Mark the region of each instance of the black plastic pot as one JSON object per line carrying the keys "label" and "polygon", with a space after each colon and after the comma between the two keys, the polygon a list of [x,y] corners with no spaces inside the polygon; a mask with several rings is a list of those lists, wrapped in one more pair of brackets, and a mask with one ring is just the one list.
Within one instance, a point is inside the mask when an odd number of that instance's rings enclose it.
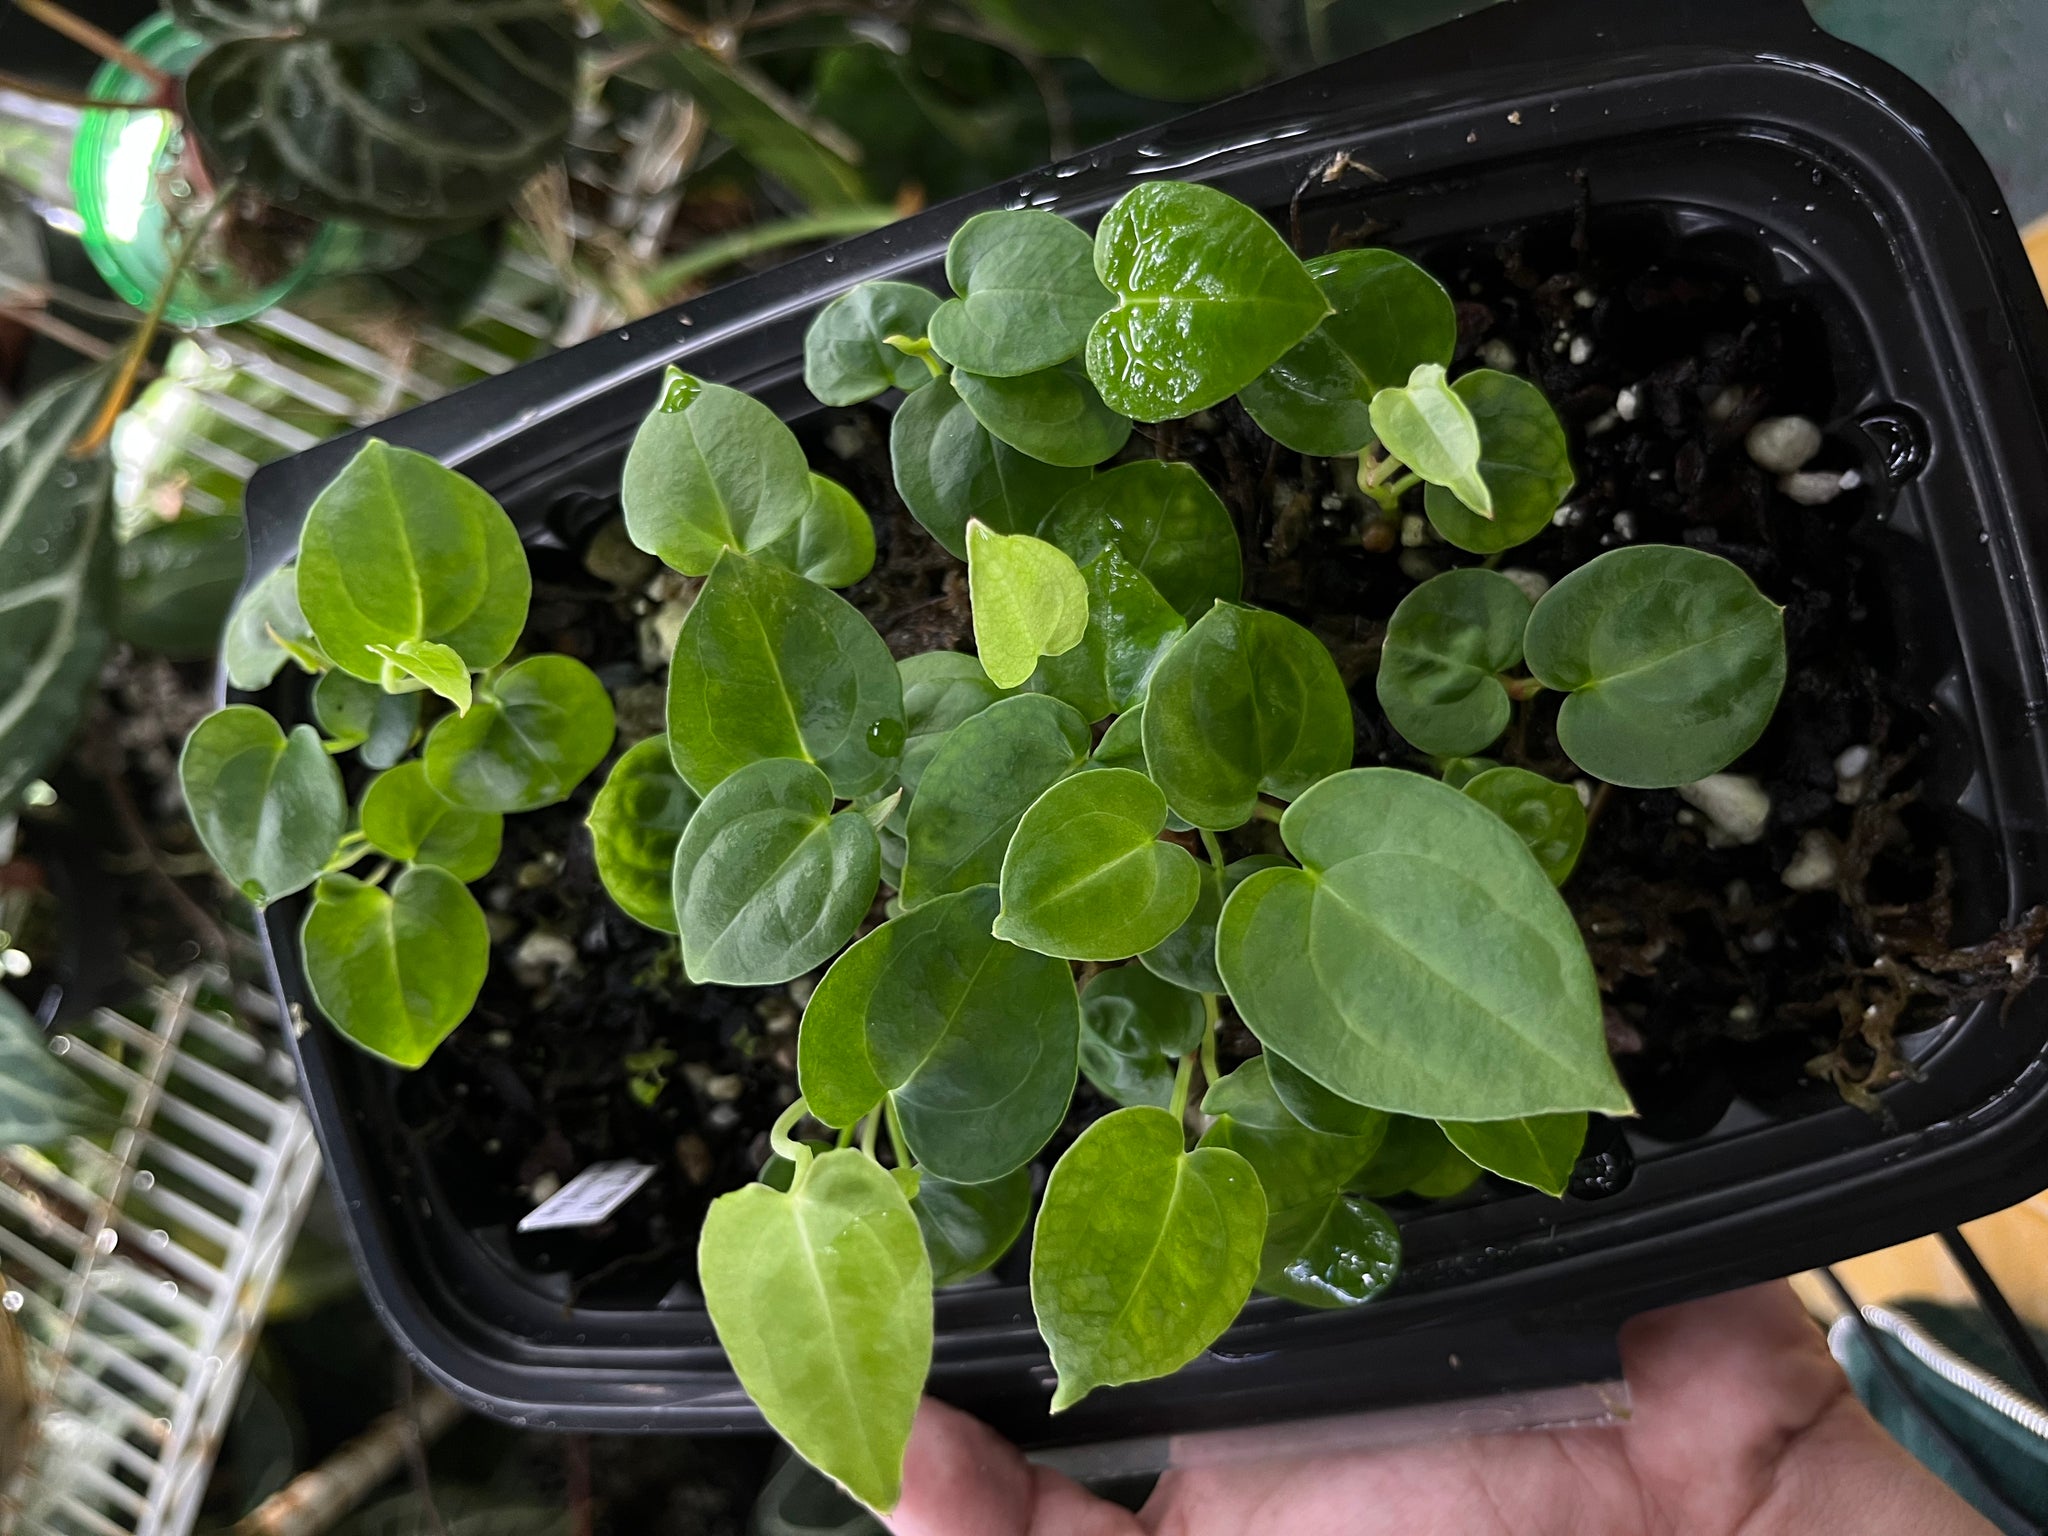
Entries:
{"label": "black plastic pot", "polygon": [[[1793,0],[1513,0],[1470,20],[1252,94],[727,288],[389,422],[378,433],[456,464],[497,494],[537,542],[557,509],[615,493],[623,452],[667,362],[753,392],[794,421],[816,409],[800,385],[801,334],[817,307],[858,278],[938,279],[947,234],[975,209],[1030,203],[1089,220],[1139,177],[1206,180],[1288,222],[1383,219],[1403,246],[1599,207],[1634,206],[1809,300],[1825,318],[1837,387],[1836,427],[1866,441],[1882,504],[1867,538],[1894,596],[1908,686],[1935,702],[1946,732],[1929,786],[1955,851],[1967,930],[1982,934],[2048,895],[2048,706],[2041,565],[2048,551],[2035,503],[2048,483],[2048,317],[1989,174],[1957,125],[1907,79],[1815,30]],[[1096,1394],[1055,1422],[1044,1415],[1052,1377],[1021,1286],[942,1294],[932,1389],[1034,1443],[1101,1440],[1458,1396],[1612,1374],[1614,1324],[1638,1309],[1798,1270],[1974,1217],[2034,1192],[2048,1148],[2048,988],[2002,1012],[1989,1004],[1914,1039],[1918,1078],[1884,1092],[1885,1121],[1823,1096],[1793,1107],[1738,1102],[1706,1133],[1674,1145],[1633,1137],[1633,1180],[1603,1200],[1515,1197],[1409,1220],[1410,1283],[1380,1304],[1335,1314],[1257,1299],[1215,1349],[1172,1379]],[[309,1019],[297,1042],[308,1094],[369,1292],[392,1330],[434,1376],[481,1410],[534,1426],[722,1432],[760,1426],[693,1301],[626,1312],[576,1305],[503,1259],[487,1235],[455,1229],[393,1115],[389,1075]],[[249,493],[256,571],[288,557],[309,498],[357,446],[346,438],[262,471]],[[269,918],[277,985],[298,1018],[303,997],[289,904]],[[1314,174],[1341,150],[1366,171],[1326,182]]]}

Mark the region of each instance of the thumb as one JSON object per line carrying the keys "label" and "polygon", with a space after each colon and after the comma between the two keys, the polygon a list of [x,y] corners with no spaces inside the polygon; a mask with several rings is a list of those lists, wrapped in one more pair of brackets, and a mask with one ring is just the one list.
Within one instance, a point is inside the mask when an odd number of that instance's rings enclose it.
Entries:
{"label": "thumb", "polygon": [[1141,1528],[1127,1511],[1097,1499],[1064,1475],[1029,1463],[1015,1447],[969,1415],[927,1397],[920,1408],[907,1450],[902,1497],[895,1510],[882,1518],[895,1536],[1142,1536]]}

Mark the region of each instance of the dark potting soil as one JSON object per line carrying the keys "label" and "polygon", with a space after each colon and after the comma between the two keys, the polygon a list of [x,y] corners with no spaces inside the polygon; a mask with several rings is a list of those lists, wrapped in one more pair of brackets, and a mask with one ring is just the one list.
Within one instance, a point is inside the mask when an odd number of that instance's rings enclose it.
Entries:
{"label": "dark potting soil", "polygon": [[[1772,808],[1761,838],[1733,844],[1677,792],[1588,789],[1593,829],[1565,894],[1586,935],[1606,996],[1609,1041],[1651,1137],[1674,1141],[1706,1133],[1738,1097],[1778,1115],[1850,1098],[1882,1113],[1871,1094],[1906,1069],[1898,1038],[2031,980],[2047,916],[1957,952],[1952,927],[1983,935],[1998,917],[1952,887],[1948,847],[1962,832],[1919,799],[1941,761],[1939,716],[1907,686],[1895,567],[1917,553],[1886,546],[1887,467],[1869,439],[1840,422],[1827,322],[1809,298],[1772,286],[1721,247],[1686,243],[1654,211],[1620,209],[1417,253],[1459,300],[1459,365],[1483,361],[1534,377],[1566,422],[1579,484],[1549,531],[1497,561],[1524,581],[1554,580],[1607,549],[1631,542],[1690,544],[1731,558],[1785,607],[1790,681],[1769,731],[1733,769],[1758,781]],[[690,987],[671,940],[628,920],[602,893],[582,823],[602,770],[568,804],[508,820],[502,861],[478,889],[494,929],[493,965],[475,1016],[395,1092],[457,1222],[501,1231],[521,1265],[568,1281],[564,1300],[639,1306],[691,1281],[696,1230],[709,1199],[756,1176],[771,1120],[794,1097],[796,1026],[814,976],[782,988]],[[1399,519],[1387,519],[1356,490],[1354,466],[1280,449],[1233,402],[1184,422],[1137,430],[1125,455],[1186,458],[1202,470],[1237,520],[1246,556],[1246,598],[1306,622],[1328,643],[1354,696],[1358,762],[1429,767],[1389,729],[1372,690],[1378,650],[1392,608],[1423,578],[1471,558],[1434,539],[1412,492]],[[596,667],[620,703],[620,748],[659,730],[668,646],[695,587],[629,547],[610,506],[584,507],[560,519],[561,550],[537,550],[530,644],[578,655]],[[799,428],[817,468],[844,481],[876,516],[877,572],[848,593],[899,655],[970,644],[965,572],[904,511],[890,481],[883,410],[826,411]],[[1746,453],[1744,435],[1760,418],[1804,414],[1829,432],[1813,468],[1867,477],[1825,506],[1795,504]],[[652,1163],[655,1177],[604,1226],[518,1236],[516,1219],[578,1169],[611,1158]],[[1524,703],[1495,756],[1569,781],[1580,777],[1556,744],[1554,699]],[[1627,1140],[1596,1123],[1574,1190],[1590,1197],[1627,1182]],[[1105,1107],[1086,1085],[1047,1159]],[[1223,840],[1234,856],[1278,845],[1274,827],[1259,822]],[[1228,1021],[1220,1043],[1227,1062],[1257,1050],[1243,1026]]]}

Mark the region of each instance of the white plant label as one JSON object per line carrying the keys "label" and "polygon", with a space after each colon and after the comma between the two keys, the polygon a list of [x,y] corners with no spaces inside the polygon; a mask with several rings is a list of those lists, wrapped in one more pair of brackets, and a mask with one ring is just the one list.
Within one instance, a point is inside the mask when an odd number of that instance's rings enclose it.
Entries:
{"label": "white plant label", "polygon": [[627,1160],[596,1163],[580,1171],[556,1192],[519,1221],[518,1230],[524,1232],[593,1226],[608,1218],[655,1174],[656,1166]]}

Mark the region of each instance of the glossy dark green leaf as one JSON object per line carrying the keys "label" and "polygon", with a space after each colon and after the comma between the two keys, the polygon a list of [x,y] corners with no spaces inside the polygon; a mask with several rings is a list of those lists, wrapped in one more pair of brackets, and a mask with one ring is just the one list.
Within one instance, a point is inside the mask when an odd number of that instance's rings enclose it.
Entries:
{"label": "glossy dark green leaf", "polygon": [[1180,1122],[1162,1108],[1138,1106],[1115,1111],[1090,1126],[1064,1154],[1050,1176],[1035,1230],[1031,1262],[1033,1308],[1059,1377],[1051,1411],[1069,1408],[1095,1388],[1167,1376],[1198,1355],[1236,1319],[1257,1275],[1267,1213],[1258,1178],[1244,1159],[1229,1149],[1206,1146],[1187,1153]]}
{"label": "glossy dark green leaf", "polygon": [[451,703],[459,713],[466,713],[474,697],[471,675],[461,656],[449,647],[434,641],[411,640],[392,646],[373,644],[368,648],[386,664],[380,687],[391,692],[417,691],[423,687]]}
{"label": "glossy dark green leaf", "polygon": [[901,683],[887,646],[861,613],[833,592],[767,562],[728,552],[720,558],[680,629],[670,673],[667,714],[670,748],[679,773],[701,795],[748,762],[781,757],[813,762],[825,771],[838,797],[852,799],[879,788],[892,777],[904,745]]}
{"label": "glossy dark green leaf", "polygon": [[1242,587],[1242,562],[1237,532],[1230,513],[1192,464],[1153,459],[1116,466],[1065,492],[1037,532],[1085,565],[1112,546],[1191,624],[1200,619],[1217,601],[1236,602]]}
{"label": "glossy dark green leaf", "polygon": [[327,662],[298,604],[296,567],[289,564],[272,569],[243,596],[231,613],[222,641],[222,659],[230,684],[237,689],[254,692],[268,686],[287,662],[297,660],[305,670],[316,670]]}
{"label": "glossy dark green leaf", "polygon": [[1093,721],[1140,706],[1154,671],[1184,632],[1187,625],[1147,579],[1111,544],[1080,568],[1087,591],[1087,624],[1079,644],[1062,654],[1043,658],[1025,686],[1064,699]]}
{"label": "glossy dark green leaf", "polygon": [[1220,402],[1244,387],[1311,332],[1330,310],[1327,299],[1275,229],[1253,210],[1211,187],[1171,181],[1151,181],[1132,189],[1110,209],[1096,232],[1096,273],[1117,300],[1090,331],[1086,349],[1087,371],[1110,408],[1139,421],[1156,422],[1188,415]]}
{"label": "glossy dark green leaf", "polygon": [[1467,757],[1445,758],[1438,765],[1443,780],[1448,787],[1461,790],[1475,778],[1488,771],[1501,766],[1496,760],[1484,757]]}
{"label": "glossy dark green leaf", "polygon": [[906,738],[898,772],[904,789],[914,796],[925,770],[952,729],[1007,695],[989,679],[978,658],[965,652],[924,652],[896,662],[903,690]]}
{"label": "glossy dark green leaf", "polygon": [[1554,884],[1562,885],[1575,867],[1587,834],[1587,813],[1575,788],[1517,767],[1496,767],[1477,775],[1462,785],[1462,791],[1497,814],[1520,836]]}
{"label": "glossy dark green leaf", "polygon": [[1580,1112],[1486,1122],[1444,1122],[1441,1127],[1450,1143],[1478,1166],[1556,1197],[1563,1195],[1584,1144],[1588,1117]]}
{"label": "glossy dark green leaf", "polygon": [[1387,1289],[1398,1276],[1402,1257],[1400,1229],[1386,1212],[1369,1200],[1349,1193],[1337,1193],[1290,1208],[1270,1222],[1258,1283],[1261,1291],[1309,1306],[1331,1308],[1362,1304]]}
{"label": "glossy dark green leaf", "polygon": [[246,568],[247,544],[240,516],[187,514],[174,521],[151,526],[121,545],[117,558],[117,631],[128,643],[180,659],[210,657],[216,651]]}
{"label": "glossy dark green leaf", "polygon": [[1380,389],[1405,385],[1418,365],[1449,365],[1457,339],[1456,307],[1441,285],[1413,261],[1385,249],[1353,249],[1310,259],[1305,265],[1332,306],[1332,313],[1308,336],[1242,390],[1242,401],[1262,430],[1286,446],[1307,454],[1332,456],[1358,453],[1375,437],[1369,404]]}
{"label": "glossy dark green leaf", "polygon": [[345,219],[370,226],[443,228],[474,223],[503,211],[530,175],[559,153],[571,126],[578,82],[579,47],[574,16],[557,0],[332,0],[312,11],[292,0],[179,0],[172,8],[180,21],[216,44],[192,68],[180,91],[183,111],[217,180],[235,178],[279,207],[313,220]]}
{"label": "glossy dark green leaf", "polygon": [[365,792],[359,809],[362,834],[375,849],[402,862],[442,867],[464,883],[480,879],[497,863],[504,819],[498,813],[469,810],[448,802],[429,785],[423,765],[416,760],[402,763],[374,779]]}
{"label": "glossy dark green leaf", "polygon": [[1090,743],[1089,726],[1071,706],[1045,695],[1027,694],[995,702],[953,729],[927,765],[909,814],[902,900],[910,908],[940,895],[998,881],[1008,844],[1026,810],[1045,790],[1086,764]]}
{"label": "glossy dark green leaf", "polygon": [[1143,741],[1147,767],[1174,810],[1196,826],[1225,831],[1248,821],[1261,792],[1291,800],[1322,778],[1351,764],[1354,734],[1350,700],[1326,647],[1308,630],[1273,612],[1220,602],[1188,631],[1155,671],[1144,710]]}
{"label": "glossy dark green leaf", "polygon": [[1523,590],[1507,577],[1478,567],[1443,571],[1404,596],[1389,622],[1377,679],[1377,697],[1391,724],[1415,747],[1434,754],[1456,755],[1480,752],[1498,738],[1508,723],[1513,705],[1499,675],[1521,660],[1531,604]]}
{"label": "glossy dark green leaf", "polygon": [[966,559],[966,527],[976,519],[1003,533],[1034,533],[1059,497],[1089,478],[1089,470],[1044,463],[999,441],[977,419],[947,379],[937,379],[909,396],[897,411],[891,426],[891,456],[896,489],[917,521],[955,557]]}
{"label": "glossy dark green leaf", "polygon": [[1067,959],[1104,961],[1126,958],[1155,946],[1179,927],[1195,906],[1200,880],[1196,861],[1183,846],[1160,839],[1167,812],[1165,797],[1144,774],[1111,768],[1071,776],[1048,788],[1022,817],[1007,849],[1000,876],[1001,910],[995,922],[996,935],[1028,948]]}
{"label": "glossy dark green leaf", "polygon": [[1222,0],[1122,0],[1111,6],[1087,0],[972,0],[971,8],[1010,34],[1025,38],[1041,51],[1081,56],[1121,89],[1155,100],[1196,102],[1229,93],[1259,80],[1270,66],[1264,47],[1236,9]]}
{"label": "glossy dark green leaf", "polygon": [[1487,368],[1463,374],[1451,387],[1469,408],[1480,435],[1479,474],[1492,494],[1492,517],[1482,517],[1464,504],[1451,489],[1433,484],[1426,487],[1425,504],[1431,522],[1449,543],[1474,553],[1492,554],[1523,544],[1545,530],[1575,482],[1564,432],[1550,403],[1532,382]]}
{"label": "glossy dark green leaf", "polygon": [[1588,1109],[1627,1113],[1628,1099],[1607,1056],[1598,988],[1577,925],[1547,876],[1512,829],[1474,800],[1420,774],[1377,768],[1351,770],[1324,781],[1291,805],[1281,821],[1282,837],[1304,868],[1262,871],[1243,882],[1227,901],[1218,934],[1217,963],[1238,1011],[1255,1036],[1313,1079],[1355,1104],[1432,1118],[1481,1119]]}
{"label": "glossy dark green leaf", "polygon": [[896,1179],[856,1148],[815,1154],[796,1172],[789,1194],[757,1182],[717,1198],[706,1214],[696,1254],[699,1280],[717,1336],[747,1394],[792,1448],[872,1508],[889,1510],[900,1494],[904,1452],[932,1358],[932,1275],[920,1226]]}
{"label": "glossy dark green leaf", "polygon": [[930,319],[930,338],[939,355],[960,369],[988,377],[1017,377],[1049,369],[1079,355],[1094,321],[1112,301],[1095,274],[1091,238],[1068,220],[1039,209],[988,210],[970,217],[954,232],[947,249],[947,277],[957,296],[942,303]]}
{"label": "glossy dark green leaf", "polygon": [[565,799],[610,751],[614,736],[614,710],[606,690],[589,668],[567,656],[543,653],[510,667],[482,691],[466,716],[446,715],[431,730],[422,756],[429,782],[446,798],[472,810],[510,812],[531,810]]}
{"label": "glossy dark green leaf", "polygon": [[1081,1069],[1098,1090],[1121,1106],[1142,1103],[1168,1108],[1175,1075],[1174,1058],[1198,1049],[1206,1029],[1206,1016],[1201,997],[1163,980],[1140,967],[1127,965],[1098,972],[1082,992]]}
{"label": "glossy dark green leaf", "polygon": [[632,542],[685,574],[706,575],[724,551],[762,553],[796,529],[815,499],[811,471],[796,437],[768,407],[741,391],[700,380],[673,367],[666,370],[657,404],[640,425],[625,461],[620,488],[621,505]]}
{"label": "glossy dark green leaf", "polygon": [[372,439],[316,497],[301,533],[296,587],[299,604],[319,644],[336,665],[367,682],[382,682],[386,662],[369,647],[430,639],[451,647],[475,671],[494,667],[507,657],[527,618],[531,584],[525,553],[512,521],[483,488],[423,454]]}
{"label": "glossy dark green leaf", "polygon": [[206,716],[187,738],[179,760],[179,779],[192,821],[209,855],[241,893],[260,906],[312,884],[333,855],[347,823],[347,807],[338,771],[311,725],[297,725],[288,737],[267,712],[238,704]]}
{"label": "glossy dark green leaf", "polygon": [[982,376],[957,367],[950,377],[955,392],[984,428],[1002,443],[1048,464],[1084,469],[1104,461],[1122,448],[1133,428],[1130,420],[1107,407],[1077,361],[1069,361],[1027,374],[1011,377]]}
{"label": "glossy dark green leaf", "polygon": [[1194,909],[1178,929],[1158,945],[1137,956],[1144,968],[1181,988],[1198,993],[1223,993],[1224,986],[1215,964],[1215,933],[1226,898],[1242,881],[1260,869],[1284,866],[1288,861],[1276,855],[1255,855],[1231,862],[1221,873],[1205,861],[1201,869],[1201,885]]}
{"label": "glossy dark green leaf", "polygon": [[830,406],[855,406],[893,387],[909,393],[931,383],[933,375],[923,360],[888,344],[887,337],[923,338],[941,299],[928,289],[909,283],[873,281],[857,284],[821,309],[805,335],[804,384],[819,401]]}
{"label": "glossy dark green leaf", "polygon": [[977,653],[986,673],[999,688],[1017,688],[1033,674],[1041,656],[1058,656],[1078,646],[1089,623],[1089,589],[1074,561],[1054,545],[1027,534],[1002,534],[975,520],[967,528],[970,595]]}
{"label": "glossy dark green leaf", "polygon": [[314,718],[328,738],[329,751],[356,750],[365,766],[375,769],[391,768],[406,755],[418,732],[422,700],[419,692],[391,693],[336,668],[321,675],[312,692]]}
{"label": "glossy dark green leaf", "polygon": [[879,848],[874,827],[858,810],[833,814],[833,788],[824,773],[811,763],[772,757],[748,764],[722,780],[704,798],[676,847],[674,871],[674,905],[685,970],[693,982],[764,986],[779,985],[827,961],[849,942],[874,899],[879,879]]}
{"label": "glossy dark green leaf", "polygon": [[827,1123],[851,1123],[887,1092],[898,1114],[911,1154],[934,1175],[964,1183],[985,1183],[1025,1165],[1057,1130],[1071,1101],[1077,1070],[1079,1007],[1070,969],[1062,962],[1018,948],[991,936],[998,898],[990,886],[937,898],[882,925],[835,960],[806,1008],[799,1039],[799,1078],[812,1113]]}
{"label": "glossy dark green leaf", "polygon": [[317,883],[299,936],[308,986],[319,1009],[345,1038],[369,1053],[408,1070],[423,1065],[441,1041],[469,1015],[488,968],[489,938],[483,912],[462,882],[446,870],[427,864],[403,869],[388,891],[345,874],[325,874]]}
{"label": "glossy dark green leaf", "polygon": [[1628,788],[1668,787],[1695,781],[1723,769],[1756,741],[1770,720],[1787,676],[1783,610],[1762,595],[1744,571],[1722,557],[1687,548],[1647,545],[1610,551],[1567,575],[1546,593],[1529,623],[1525,646],[1530,671],[1544,686],[1567,692],[1556,725],[1562,747],[1587,773]]}
{"label": "glossy dark green leaf", "polygon": [[1350,1102],[1295,1067],[1270,1048],[1263,1053],[1268,1079],[1277,1098],[1297,1120],[1310,1128],[1330,1135],[1355,1136],[1373,1133],[1376,1126],[1383,1133],[1388,1118],[1383,1112]]}
{"label": "glossy dark green leaf", "polygon": [[911,1204],[922,1231],[936,1286],[949,1286],[985,1272],[1014,1246],[1030,1215],[1033,1191],[1032,1168],[1027,1164],[998,1179],[981,1185],[956,1183],[924,1172]]}
{"label": "glossy dark green leaf", "polygon": [[876,552],[874,525],[866,510],[846,487],[824,475],[810,474],[811,502],[795,526],[761,552],[763,557],[825,587],[844,588],[857,583],[873,569]]}
{"label": "glossy dark green leaf", "polygon": [[1479,473],[1480,443],[1478,427],[1468,404],[1449,384],[1444,366],[1428,363],[1417,366],[1406,384],[1381,390],[1371,399],[1370,414],[1373,430],[1389,454],[1430,484],[1446,486],[1474,511],[1484,516],[1491,513],[1491,489]]}
{"label": "glossy dark green leaf", "polygon": [[608,893],[629,916],[648,927],[671,934],[677,932],[674,898],[675,851],[701,799],[676,773],[664,737],[644,739],[621,756],[595,798],[588,819],[599,877]]}
{"label": "glossy dark green leaf", "polygon": [[1449,1198],[1463,1192],[1480,1177],[1482,1170],[1449,1142],[1442,1128],[1434,1120],[1394,1114],[1379,1150],[1353,1182],[1360,1193],[1377,1199],[1407,1193],[1433,1199]]}

